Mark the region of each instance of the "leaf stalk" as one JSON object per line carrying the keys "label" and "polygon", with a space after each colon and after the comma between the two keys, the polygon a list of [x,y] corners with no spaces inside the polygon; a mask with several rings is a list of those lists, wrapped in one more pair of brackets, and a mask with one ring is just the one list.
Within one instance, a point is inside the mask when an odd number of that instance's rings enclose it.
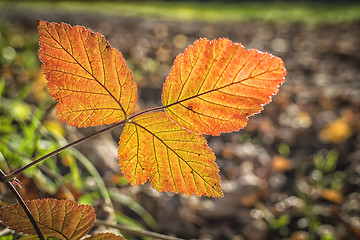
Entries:
{"label": "leaf stalk", "polygon": [[[34,228],[40,240],[45,240],[44,236],[42,235],[41,231],[31,213],[25,202],[19,193],[11,182],[6,182],[7,185],[9,189],[10,189],[17,199],[19,203],[25,212],[30,221]],[[0,173],[2,177],[6,176],[6,175],[0,168]]]}
{"label": "leaf stalk", "polygon": [[148,109],[130,116],[126,119],[122,121],[95,132],[89,135],[79,139],[49,153],[20,168],[14,171],[7,175],[6,174],[0,175],[0,182],[8,182],[12,180],[19,174],[23,172],[29,168],[65,150],[69,148],[79,144],[89,139],[115,128],[120,126],[124,124],[130,120],[136,117],[149,112],[152,112],[164,109],[173,105],[175,104],[169,104],[171,105],[164,106],[160,106]]}
{"label": "leaf stalk", "polygon": [[132,235],[137,236],[144,237],[149,237],[157,239],[168,240],[183,240],[180,238],[174,237],[161,234],[145,230],[132,228],[125,226],[121,225],[111,224],[107,222],[102,220],[96,219],[94,225],[97,226],[104,226],[114,228]]}
{"label": "leaf stalk", "polygon": [[124,124],[125,120],[124,120],[120,122],[119,122],[100,130],[93,133],[89,135],[79,139],[49,153],[43,156],[24,166],[14,171],[7,175],[4,172],[0,178],[1,182],[8,182],[15,178],[16,176],[24,171],[29,168],[61,152],[69,148],[79,144],[102,133],[110,130],[120,126]]}

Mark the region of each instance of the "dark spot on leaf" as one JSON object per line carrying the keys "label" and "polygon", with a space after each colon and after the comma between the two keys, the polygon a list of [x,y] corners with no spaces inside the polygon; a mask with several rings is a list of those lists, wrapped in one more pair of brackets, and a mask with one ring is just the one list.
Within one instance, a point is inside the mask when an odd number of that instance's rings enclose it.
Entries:
{"label": "dark spot on leaf", "polygon": [[190,102],[190,104],[187,105],[189,106],[183,106],[194,113],[196,112],[193,110],[193,106]]}

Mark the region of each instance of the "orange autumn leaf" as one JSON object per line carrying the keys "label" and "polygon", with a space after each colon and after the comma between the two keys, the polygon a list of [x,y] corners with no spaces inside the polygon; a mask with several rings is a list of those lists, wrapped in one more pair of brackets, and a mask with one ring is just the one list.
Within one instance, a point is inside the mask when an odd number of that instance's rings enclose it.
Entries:
{"label": "orange autumn leaf", "polygon": [[[162,106],[132,115],[137,101],[137,88],[130,70],[118,50],[112,48],[102,35],[93,32],[81,26],[73,26],[63,23],[59,24],[39,21],[40,46],[39,57],[43,63],[42,70],[48,82],[48,91],[58,101],[57,112],[59,117],[70,125],[81,127],[94,126],[119,122],[126,123],[119,141],[120,166],[125,176],[132,185],[143,184],[149,180],[155,190],[217,197],[222,196],[222,192],[215,157],[200,133],[215,135],[238,130],[245,126],[249,116],[261,111],[264,105],[270,102],[273,95],[277,93],[284,80],[286,73],[282,60],[270,54],[254,50],[245,50],[243,46],[226,39],[213,40],[201,39],[197,41],[176,58],[174,65],[164,85],[162,95]],[[164,108],[166,113],[160,112],[150,113]]]}
{"label": "orange autumn leaf", "polygon": [[149,179],[154,189],[158,191],[168,191],[176,193],[182,192],[187,195],[194,194],[198,196],[204,195],[215,197],[223,196],[220,184],[220,178],[218,174],[219,169],[215,163],[215,156],[211,150],[207,145],[206,140],[199,134],[187,131],[179,126],[171,120],[162,112],[154,112],[141,115],[136,117],[126,124],[123,132],[120,138],[118,154],[120,158],[120,164],[122,171],[129,182],[133,185],[143,184]]}
{"label": "orange autumn leaf", "polygon": [[136,85],[133,81],[133,76],[120,52],[116,49],[112,48],[102,35],[93,32],[81,26],[71,26],[65,23],[50,23],[39,19],[38,24],[40,49],[38,54],[42,63],[42,70],[48,82],[48,90],[51,96],[59,102],[57,106],[57,115],[64,121],[72,126],[84,127],[115,123],[120,122],[133,113],[137,99],[137,89]]}
{"label": "orange autumn leaf", "polygon": [[261,52],[253,49],[247,50],[239,43],[233,43],[227,39],[209,40],[202,38],[187,48],[183,54],[178,55],[163,87],[162,100],[167,115],[181,126],[194,132],[217,135],[223,132],[229,132],[239,130],[245,126],[249,116],[260,112],[265,104],[271,102],[271,97],[278,92],[280,86],[284,81],[286,73],[282,60],[270,54]]}
{"label": "orange autumn leaf", "polygon": [[[80,239],[87,234],[87,233],[93,226],[96,217],[95,215],[95,211],[90,205],[79,205],[75,202],[70,200],[60,200],[47,198],[45,199],[36,199],[25,202],[41,231],[46,237],[55,237],[62,240],[76,240]],[[36,235],[37,234],[25,212],[19,203],[0,208],[0,219],[4,224],[8,226],[13,230],[31,235]],[[31,239],[39,239],[35,236]]]}

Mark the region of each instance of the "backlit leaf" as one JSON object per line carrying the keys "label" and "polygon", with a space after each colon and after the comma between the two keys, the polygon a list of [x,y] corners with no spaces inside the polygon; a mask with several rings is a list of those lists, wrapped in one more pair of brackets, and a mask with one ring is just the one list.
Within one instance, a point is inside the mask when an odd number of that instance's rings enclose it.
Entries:
{"label": "backlit leaf", "polygon": [[[265,104],[269,103],[273,95],[277,93],[284,80],[286,73],[282,60],[270,54],[254,50],[245,50],[243,46],[226,39],[213,40],[201,39],[197,41],[176,58],[174,65],[163,87],[162,98],[163,106],[132,116],[137,100],[137,88],[132,75],[119,51],[111,47],[104,37],[81,26],[71,26],[64,23],[60,24],[38,21],[40,40],[39,57],[43,63],[42,68],[48,82],[49,93],[58,101],[57,112],[59,117],[70,125],[81,127],[94,126],[124,121],[126,123],[119,142],[120,167],[128,180],[132,185],[143,184],[149,180],[155,190],[217,197],[222,196],[222,192],[215,157],[200,133],[215,135],[238,130],[245,126],[249,116],[260,112]],[[162,107],[166,112],[148,113]]]}
{"label": "backlit leaf", "polygon": [[210,41],[206,39],[200,39],[186,49],[184,53],[177,56],[171,71],[163,87],[162,100],[167,115],[181,126],[195,132],[214,135],[218,135],[222,132],[229,132],[239,130],[245,126],[249,116],[261,111],[264,105],[271,101],[271,97],[278,92],[279,86],[283,83],[286,72],[283,62],[280,58],[252,49],[246,51],[241,44],[233,43],[227,39],[221,39]]}
{"label": "backlit leaf", "polygon": [[137,87],[133,80],[133,76],[120,52],[116,49],[112,48],[102,35],[93,32],[81,26],[71,26],[65,23],[60,24],[47,22],[39,20],[38,23],[40,49],[38,54],[42,63],[42,70],[48,82],[48,90],[52,96],[60,103],[57,106],[57,113],[60,118],[71,126],[85,127],[90,126],[94,126],[119,122],[123,120],[134,111],[137,99]]}
{"label": "backlit leaf", "polygon": [[176,193],[182,192],[187,195],[194,194],[199,196],[203,195],[215,197],[223,196],[220,184],[219,170],[215,162],[215,157],[212,151],[207,145],[206,140],[199,134],[187,131],[179,126],[171,120],[162,112],[144,114],[137,117],[125,125],[124,130],[120,138],[119,147],[120,166],[125,176],[132,185],[143,184],[149,179],[154,189],[158,191],[168,191]]}
{"label": "backlit leaf", "polygon": [[[90,205],[79,205],[75,202],[70,200],[42,199],[34,199],[36,200],[26,201],[28,207],[39,227],[44,236],[52,236],[61,239],[74,240],[79,239],[85,235],[91,228],[95,220],[95,211]],[[12,205],[0,208],[0,219],[3,223],[5,225],[16,231],[32,235],[37,235],[31,223],[21,206],[17,203]]]}

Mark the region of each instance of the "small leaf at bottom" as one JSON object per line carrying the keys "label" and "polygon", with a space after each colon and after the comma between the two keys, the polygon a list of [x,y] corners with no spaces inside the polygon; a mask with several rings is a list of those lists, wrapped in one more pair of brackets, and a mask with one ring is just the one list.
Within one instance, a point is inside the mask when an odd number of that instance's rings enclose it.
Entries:
{"label": "small leaf at bottom", "polygon": [[[42,199],[34,199],[36,200],[26,201],[26,205],[27,205],[41,231],[44,236],[50,236],[66,240],[77,240],[84,236],[91,228],[95,220],[95,211],[90,205],[79,205],[75,202],[70,200]],[[32,235],[37,235],[30,221],[19,203],[0,208],[0,219],[3,223],[5,225],[16,231]]]}

